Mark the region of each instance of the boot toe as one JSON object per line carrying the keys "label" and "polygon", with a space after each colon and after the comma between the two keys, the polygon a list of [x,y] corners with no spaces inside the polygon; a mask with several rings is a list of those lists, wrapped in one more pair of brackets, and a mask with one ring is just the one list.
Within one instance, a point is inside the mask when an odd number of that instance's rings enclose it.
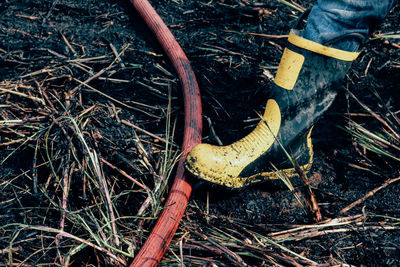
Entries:
{"label": "boot toe", "polygon": [[218,184],[230,187],[242,187],[238,185],[235,185],[239,172],[232,168],[234,164],[226,157],[227,152],[225,147],[219,147],[207,144],[198,144],[190,151],[186,158],[185,166],[188,171],[202,179]]}

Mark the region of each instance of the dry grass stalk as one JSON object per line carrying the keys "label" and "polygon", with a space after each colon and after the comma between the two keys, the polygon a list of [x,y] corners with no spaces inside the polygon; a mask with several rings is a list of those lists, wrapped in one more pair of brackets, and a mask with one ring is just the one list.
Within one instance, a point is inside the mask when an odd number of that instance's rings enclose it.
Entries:
{"label": "dry grass stalk", "polygon": [[[139,138],[130,125],[126,127],[119,118],[139,120],[152,118],[155,123],[161,120],[170,121],[163,116],[171,113],[171,109],[161,105],[154,106],[136,101],[123,101],[94,87],[96,82],[132,82],[127,79],[118,77],[118,73],[124,71],[123,64],[128,68],[142,68],[132,63],[125,63],[122,58],[129,45],[123,46],[119,53],[112,45],[109,54],[91,57],[80,56],[75,43],[60,35],[62,39],[75,58],[70,58],[50,49],[37,50],[51,60],[37,65],[38,70],[20,74],[17,81],[5,80],[0,83],[0,146],[4,148],[0,164],[6,164],[23,153],[28,157],[28,169],[0,180],[0,189],[5,192],[14,191],[8,198],[6,194],[0,204],[14,206],[16,202],[24,213],[26,224],[15,224],[1,225],[0,229],[5,231],[5,237],[10,234],[10,246],[21,245],[25,248],[41,239],[42,245],[28,257],[21,260],[19,255],[25,255],[26,250],[7,249],[10,266],[18,262],[21,266],[38,258],[41,253],[56,256],[55,263],[69,266],[81,252],[95,254],[98,261],[115,265],[124,265],[137,249],[137,242],[145,238],[143,229],[155,218],[151,215],[158,214],[169,177],[177,157],[171,147],[178,147],[173,141],[173,135],[166,134],[167,138],[162,138],[162,133],[155,133],[139,128],[147,134]],[[112,124],[123,132],[125,140],[110,140],[108,128],[98,127],[103,123]],[[20,197],[41,198],[29,208]],[[26,233],[38,237],[21,241],[19,233],[23,227]],[[118,175],[129,179],[119,179],[109,173],[113,168]],[[123,147],[124,142],[134,144],[126,152]],[[151,196],[150,201],[142,198],[143,190]],[[160,141],[165,144],[164,154],[160,154],[160,145]],[[126,212],[134,214],[140,209],[140,215],[126,217]],[[59,221],[53,222],[55,212],[60,214]],[[130,206],[131,198],[137,198],[135,206]],[[85,91],[96,92],[86,99]],[[132,182],[139,187],[140,191],[132,189]],[[34,66],[41,57],[29,63]],[[29,187],[25,188],[25,180],[29,180]],[[102,170],[103,163],[110,167]],[[119,159],[130,158],[121,163]],[[56,236],[50,236],[46,234],[52,232]],[[151,213],[146,209],[152,206]],[[98,251],[93,253],[89,248]],[[26,225],[31,222],[36,225]]]}
{"label": "dry grass stalk", "polygon": [[361,198],[356,201],[355,201],[341,210],[340,213],[343,214],[347,212],[351,209],[365,201],[367,198],[371,197],[377,192],[385,188],[391,184],[396,182],[400,180],[400,176],[396,178],[390,179],[385,181],[382,185],[370,191],[365,195]]}

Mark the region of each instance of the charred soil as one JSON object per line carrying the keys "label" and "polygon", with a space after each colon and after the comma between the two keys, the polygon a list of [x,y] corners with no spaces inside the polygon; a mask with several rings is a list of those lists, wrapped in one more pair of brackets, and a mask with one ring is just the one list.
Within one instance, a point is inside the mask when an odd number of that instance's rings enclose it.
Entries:
{"label": "charred soil", "polygon": [[[159,214],[171,183],[183,133],[183,105],[179,82],[173,68],[157,42],[128,1],[56,0],[7,0],[0,5],[0,265],[123,265],[131,262],[145,240]],[[335,265],[400,265],[400,184],[395,179],[400,176],[400,132],[398,83],[400,79],[399,6],[398,4],[366,44],[345,80],[335,103],[322,120],[317,123],[313,135],[315,154],[314,164],[307,177],[309,185],[299,178],[292,181],[292,190],[279,179],[233,192],[193,179],[194,191],[180,228],[160,265],[169,266],[199,266]],[[197,76],[202,96],[204,125],[203,143],[228,144],[244,136],[254,128],[263,109],[285,44],[285,37],[303,10],[312,6],[313,1],[259,1],[229,0],[201,1],[150,1],[185,51]],[[317,223],[315,210],[306,203],[317,203],[323,220]],[[310,188],[315,199],[311,201]],[[358,200],[357,205],[348,206]]]}

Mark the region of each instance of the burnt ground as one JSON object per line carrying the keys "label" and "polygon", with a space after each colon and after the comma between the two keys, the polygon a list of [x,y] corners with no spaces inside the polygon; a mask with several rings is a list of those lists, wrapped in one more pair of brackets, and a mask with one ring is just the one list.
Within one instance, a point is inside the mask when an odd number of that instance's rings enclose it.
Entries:
{"label": "burnt ground", "polygon": [[[0,5],[0,264],[36,266],[43,265],[113,265],[129,263],[139,250],[159,213],[171,182],[183,131],[183,106],[179,81],[168,59],[128,1],[8,0]],[[236,191],[227,190],[195,180],[193,195],[181,225],[161,264],[165,266],[192,266],[339,265],[400,265],[399,203],[400,184],[395,182],[382,189],[378,187],[399,176],[399,144],[400,122],[396,115],[399,109],[400,47],[398,37],[400,6],[396,6],[366,45],[344,81],[345,90],[341,90],[336,102],[325,117],[316,125],[313,135],[315,152],[314,166],[308,176],[323,222],[316,223],[310,209],[300,205],[311,198],[300,178],[293,181],[295,188],[292,192],[279,180]],[[257,122],[258,114],[262,112],[285,42],[285,36],[304,8],[312,6],[312,1],[242,1],[238,0],[194,1],[162,1],[150,1],[186,52],[199,81],[203,102],[204,142],[228,144],[250,132]],[[375,188],[379,189],[347,212],[340,211]]]}

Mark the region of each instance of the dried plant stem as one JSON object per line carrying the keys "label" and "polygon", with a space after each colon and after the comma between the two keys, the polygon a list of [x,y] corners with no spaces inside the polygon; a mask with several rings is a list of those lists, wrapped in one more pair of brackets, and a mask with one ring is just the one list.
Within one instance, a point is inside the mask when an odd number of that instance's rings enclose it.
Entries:
{"label": "dried plant stem", "polygon": [[135,179],[131,176],[129,175],[124,171],[115,166],[103,158],[101,158],[101,161],[111,168],[116,170],[122,175],[130,180],[137,185],[143,189],[147,192],[151,192],[151,190],[145,185],[141,183]]}
{"label": "dried plant stem", "polygon": [[94,151],[89,153],[93,153],[93,157],[97,160],[96,161],[98,167],[96,171],[99,182],[103,189],[103,190],[106,200],[108,206],[109,214],[110,214],[111,226],[113,233],[115,241],[115,245],[118,246],[120,245],[117,228],[116,225],[116,218],[114,212],[114,210],[108,188],[107,183],[102,170],[100,169],[100,165],[98,161],[97,155]]}
{"label": "dried plant stem", "polygon": [[[74,79],[74,80],[88,88],[93,91],[107,98],[112,101],[113,101],[122,106],[130,109],[138,111],[149,116],[149,117],[153,117],[159,119],[159,117],[147,112],[143,110],[126,104],[112,97],[97,89],[75,78]],[[73,91],[72,91],[73,93],[75,92]]]}
{"label": "dried plant stem", "polygon": [[11,90],[0,88],[0,91],[4,93],[8,93],[16,95],[27,98],[33,101],[38,102],[43,105],[45,105],[45,101],[43,99],[36,97],[28,95],[24,93],[19,92]]}
{"label": "dried plant stem", "polygon": [[358,99],[351,91],[346,88],[346,92],[361,106],[367,111],[376,119],[380,122],[392,132],[396,137],[399,141],[400,137],[399,134],[394,130],[390,126],[384,119],[376,113]]}
{"label": "dried plant stem", "polygon": [[[156,135],[141,128],[125,120],[121,120],[121,124],[122,123],[133,128],[150,136],[164,143],[170,143],[164,138],[162,138]],[[171,144],[171,145],[176,146],[175,144]]]}
{"label": "dried plant stem", "polygon": [[[307,205],[311,211],[314,216],[314,220],[319,223],[322,219],[322,216],[319,207],[316,197],[314,193],[311,188],[310,184],[304,172],[296,160],[293,160],[295,169],[297,173],[301,178],[305,185],[307,193],[310,199],[311,203],[305,198],[304,199]],[[292,158],[295,159],[294,155],[292,155]]]}
{"label": "dried plant stem", "polygon": [[350,210],[351,209],[365,201],[368,198],[372,196],[377,192],[385,188],[391,184],[400,180],[400,176],[396,178],[390,179],[385,181],[382,185],[370,191],[363,197],[352,203],[346,207],[341,210],[340,213],[343,214]]}
{"label": "dried plant stem", "polygon": [[146,210],[153,201],[154,203],[154,196],[156,196],[161,187],[161,186],[164,182],[165,179],[163,175],[161,178],[162,179],[159,179],[152,193],[151,191],[148,196],[138,211],[138,216],[139,216],[143,215]]}
{"label": "dried plant stem", "polygon": [[101,187],[103,192],[106,199],[107,206],[110,217],[111,223],[110,221],[112,231],[114,236],[115,245],[118,246],[120,245],[116,223],[116,218],[114,212],[114,210],[106,181],[97,155],[96,151],[90,149],[84,138],[82,133],[77,123],[73,118],[69,118],[72,123],[74,127],[71,129],[74,129],[76,135],[77,135],[86,151],[90,160],[91,165]]}
{"label": "dried plant stem", "polygon": [[232,33],[244,35],[249,35],[262,37],[269,38],[279,39],[282,38],[286,38],[289,36],[287,35],[276,35],[264,34],[258,33],[246,32],[242,32],[230,30],[223,30],[223,32],[230,33]]}
{"label": "dried plant stem", "polygon": [[[74,161],[71,166],[69,165],[68,164],[64,170],[63,181],[63,193],[61,206],[62,212],[61,210],[60,230],[64,232],[66,214],[68,198],[70,185],[70,177],[74,168]],[[60,240],[62,236],[63,235],[57,235],[55,239],[56,244],[58,248],[60,244]],[[65,257],[64,257],[60,254],[58,249],[61,264],[63,264],[64,266],[65,261]]]}
{"label": "dried plant stem", "polygon": [[226,255],[228,259],[230,259],[233,264],[240,266],[247,266],[247,265],[239,255],[227,248],[215,241],[207,236],[196,231],[192,231],[192,233],[205,240],[206,240],[215,246],[220,250],[223,252],[222,255]]}
{"label": "dried plant stem", "polygon": [[37,154],[40,141],[39,138],[36,143],[33,160],[32,172],[33,190],[34,194],[37,194],[38,192],[38,180],[37,163]]}
{"label": "dried plant stem", "polygon": [[63,189],[62,208],[62,215],[60,223],[60,230],[64,231],[65,223],[65,219],[67,207],[68,198],[70,186],[70,178],[74,170],[75,166],[75,162],[71,162],[73,163],[71,165],[66,167],[64,171],[63,184]]}
{"label": "dried plant stem", "polygon": [[19,224],[17,225],[25,229],[30,229],[49,232],[57,233],[59,235],[68,238],[70,238],[93,248],[104,253],[110,257],[111,258],[124,265],[126,265],[127,264],[125,260],[115,255],[108,250],[80,237],[73,235],[64,231],[58,230],[58,229],[45,226],[33,226],[27,225]]}

